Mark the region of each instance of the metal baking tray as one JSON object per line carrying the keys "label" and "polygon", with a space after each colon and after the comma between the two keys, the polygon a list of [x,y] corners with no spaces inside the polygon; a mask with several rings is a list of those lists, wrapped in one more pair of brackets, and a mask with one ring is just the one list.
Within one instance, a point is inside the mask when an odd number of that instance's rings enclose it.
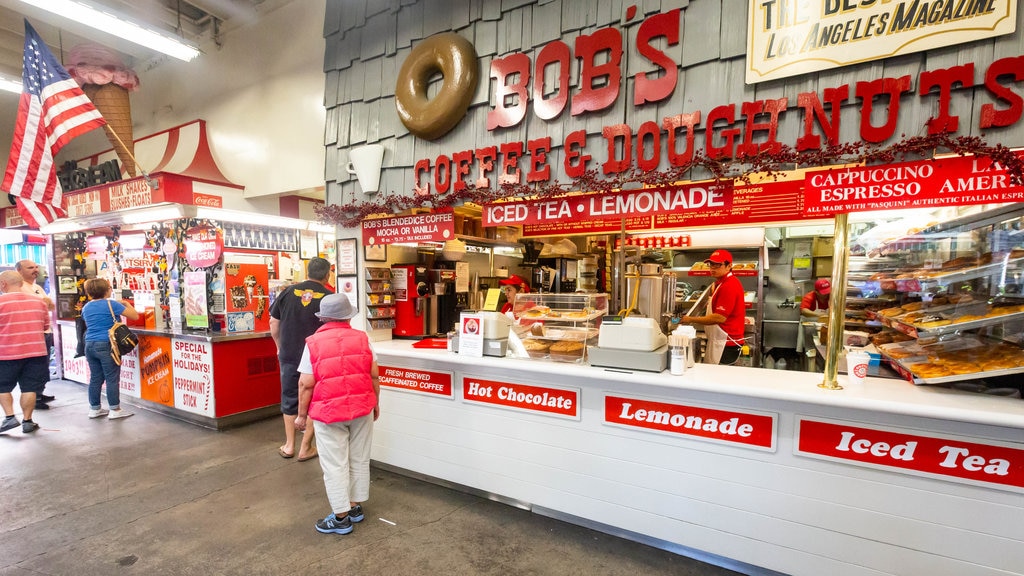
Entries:
{"label": "metal baking tray", "polygon": [[1024,367],[1019,367],[989,371],[985,371],[932,378],[922,378],[910,371],[909,365],[920,362],[928,362],[928,356],[917,356],[896,360],[890,358],[890,361],[900,374],[916,385],[938,385],[969,380],[974,380],[993,377],[1005,376],[1024,372]]}

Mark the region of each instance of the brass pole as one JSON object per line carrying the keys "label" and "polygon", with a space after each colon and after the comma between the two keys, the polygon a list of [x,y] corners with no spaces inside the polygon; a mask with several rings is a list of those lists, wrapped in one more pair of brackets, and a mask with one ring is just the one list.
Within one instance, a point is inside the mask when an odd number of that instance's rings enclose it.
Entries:
{"label": "brass pole", "polygon": [[848,214],[843,213],[835,215],[834,230],[834,242],[832,276],[831,282],[832,286],[829,299],[829,326],[827,344],[825,352],[824,379],[819,387],[831,390],[839,390],[843,389],[837,382],[838,362],[844,336],[845,314],[845,307],[849,245]]}

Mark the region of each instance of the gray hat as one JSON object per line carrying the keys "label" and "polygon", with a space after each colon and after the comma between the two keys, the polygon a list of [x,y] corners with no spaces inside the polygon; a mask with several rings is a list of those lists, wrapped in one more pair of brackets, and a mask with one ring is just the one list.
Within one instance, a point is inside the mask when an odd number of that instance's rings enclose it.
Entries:
{"label": "gray hat", "polygon": [[320,310],[315,315],[323,321],[342,321],[351,319],[358,313],[358,309],[351,304],[347,296],[340,294],[331,294],[324,297],[320,303]]}

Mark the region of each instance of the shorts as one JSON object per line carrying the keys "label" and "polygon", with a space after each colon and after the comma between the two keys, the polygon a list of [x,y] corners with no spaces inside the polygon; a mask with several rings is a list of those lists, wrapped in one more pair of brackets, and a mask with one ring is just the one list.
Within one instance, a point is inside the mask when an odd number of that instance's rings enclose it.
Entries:
{"label": "shorts", "polygon": [[42,391],[50,378],[48,355],[14,360],[0,360],[0,393],[11,393],[17,384],[22,393],[37,393]]}
{"label": "shorts", "polygon": [[298,382],[300,376],[298,372],[298,364],[280,363],[281,397],[281,412],[285,415],[298,415]]}

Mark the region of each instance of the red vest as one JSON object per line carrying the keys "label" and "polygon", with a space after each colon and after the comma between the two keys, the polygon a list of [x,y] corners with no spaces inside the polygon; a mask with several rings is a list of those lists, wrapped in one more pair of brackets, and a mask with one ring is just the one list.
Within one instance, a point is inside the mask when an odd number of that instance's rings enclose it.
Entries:
{"label": "red vest", "polygon": [[367,335],[363,332],[353,329],[348,322],[327,322],[311,336],[306,339],[313,368],[313,376],[316,382],[308,412],[310,418],[324,423],[345,422],[364,416],[372,412],[377,402],[371,378],[372,356]]}

